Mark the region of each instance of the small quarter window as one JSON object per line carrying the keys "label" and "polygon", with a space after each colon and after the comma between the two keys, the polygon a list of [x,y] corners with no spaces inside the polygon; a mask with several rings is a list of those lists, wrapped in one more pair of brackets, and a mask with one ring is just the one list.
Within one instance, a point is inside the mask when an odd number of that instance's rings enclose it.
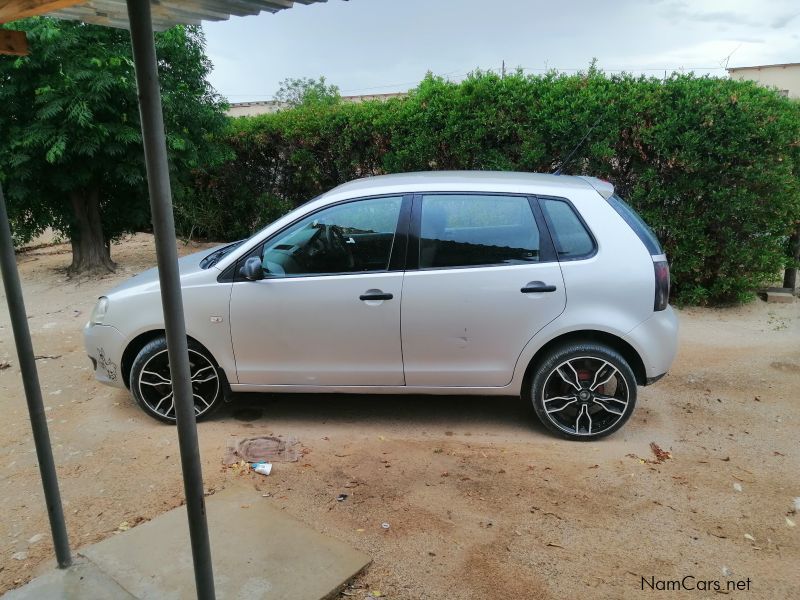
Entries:
{"label": "small quarter window", "polygon": [[528,199],[520,196],[442,194],[438,195],[425,195],[422,200],[419,268],[439,268],[528,263],[540,261],[540,241],[539,232]]}
{"label": "small quarter window", "polygon": [[663,254],[663,250],[656,235],[652,230],[633,208],[617,195],[615,194],[608,198],[608,202],[633,230],[647,248],[651,255],[659,255]]}
{"label": "small quarter window", "polygon": [[563,200],[547,198],[542,198],[541,203],[542,209],[546,216],[559,259],[571,259],[589,256],[594,252],[594,243],[591,236],[570,204]]}

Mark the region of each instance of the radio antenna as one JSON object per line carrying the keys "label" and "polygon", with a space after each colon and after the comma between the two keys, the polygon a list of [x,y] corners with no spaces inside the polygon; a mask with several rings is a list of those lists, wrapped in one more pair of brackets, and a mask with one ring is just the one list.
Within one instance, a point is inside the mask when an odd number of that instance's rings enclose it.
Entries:
{"label": "radio antenna", "polygon": [[561,175],[563,170],[569,163],[573,156],[577,151],[584,143],[590,134],[593,130],[599,123],[602,119],[603,115],[601,114],[592,126],[591,126],[583,137],[566,158],[556,170],[552,175]]}

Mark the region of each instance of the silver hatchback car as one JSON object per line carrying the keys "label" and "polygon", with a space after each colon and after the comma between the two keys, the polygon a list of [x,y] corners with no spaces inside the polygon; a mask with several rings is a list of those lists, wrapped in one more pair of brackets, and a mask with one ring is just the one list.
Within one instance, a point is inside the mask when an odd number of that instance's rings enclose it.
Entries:
{"label": "silver hatchback car", "polygon": [[[594,440],[620,429],[634,410],[638,386],[654,382],[668,371],[677,350],[677,319],[669,304],[669,267],[656,236],[607,182],[588,177],[498,172],[434,172],[371,177],[341,185],[282,217],[248,239],[179,259],[196,414],[206,418],[232,392],[304,392],[519,395],[529,399],[542,423],[553,432],[570,439]],[[98,381],[129,389],[145,413],[171,423],[175,416],[157,273],[153,268],[129,280],[100,298],[83,333]]]}

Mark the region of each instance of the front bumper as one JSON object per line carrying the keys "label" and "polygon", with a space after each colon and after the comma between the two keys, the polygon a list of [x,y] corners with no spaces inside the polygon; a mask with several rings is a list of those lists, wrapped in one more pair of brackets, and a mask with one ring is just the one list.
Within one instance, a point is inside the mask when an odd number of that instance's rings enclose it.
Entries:
{"label": "front bumper", "polygon": [[635,348],[641,357],[645,367],[647,383],[653,383],[668,372],[677,353],[679,324],[677,316],[670,305],[665,310],[656,312],[648,319],[636,327],[625,336],[625,340]]}
{"label": "front bumper", "polygon": [[121,360],[124,348],[124,339],[121,333],[114,326],[88,323],[83,330],[85,348],[94,368],[95,377],[99,382],[116,387],[123,388],[125,387],[121,371]]}

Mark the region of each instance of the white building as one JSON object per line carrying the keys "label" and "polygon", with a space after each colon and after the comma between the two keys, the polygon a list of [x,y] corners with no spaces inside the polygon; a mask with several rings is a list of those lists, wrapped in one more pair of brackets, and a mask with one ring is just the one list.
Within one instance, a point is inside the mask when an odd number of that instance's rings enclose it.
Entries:
{"label": "white building", "polygon": [[753,81],[767,87],[773,87],[787,97],[796,99],[800,98],[800,63],[782,64],[727,68],[729,75],[732,79]]}

